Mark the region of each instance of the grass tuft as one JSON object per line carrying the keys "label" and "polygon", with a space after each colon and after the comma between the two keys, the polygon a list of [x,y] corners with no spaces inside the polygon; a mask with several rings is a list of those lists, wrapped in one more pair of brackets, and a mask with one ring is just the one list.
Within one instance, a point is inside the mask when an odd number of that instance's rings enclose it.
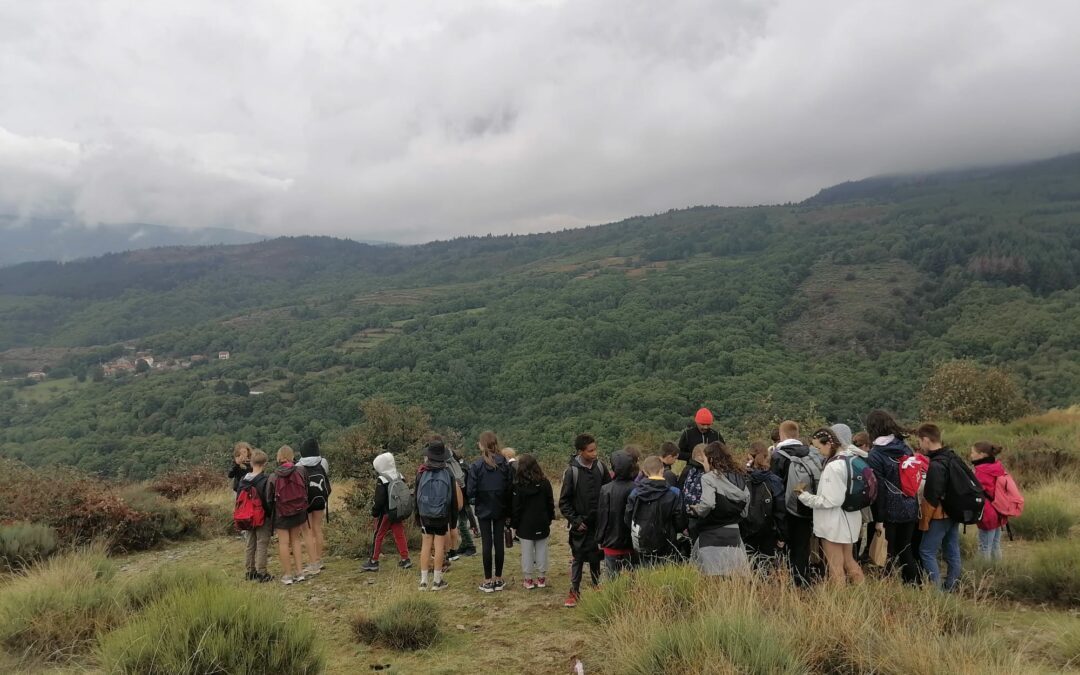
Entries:
{"label": "grass tuft", "polygon": [[439,607],[431,601],[419,598],[407,598],[400,601],[390,604],[373,616],[359,614],[353,618],[353,629],[359,640],[369,644],[375,644],[398,650],[412,650],[428,648],[441,639],[441,619]]}

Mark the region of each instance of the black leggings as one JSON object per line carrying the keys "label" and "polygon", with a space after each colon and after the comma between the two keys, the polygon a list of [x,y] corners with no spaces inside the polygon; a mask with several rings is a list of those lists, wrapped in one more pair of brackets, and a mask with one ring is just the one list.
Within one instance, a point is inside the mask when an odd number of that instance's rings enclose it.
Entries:
{"label": "black leggings", "polygon": [[899,568],[903,582],[907,584],[919,584],[921,577],[912,540],[917,527],[917,521],[912,521],[905,523],[884,523],[884,530],[888,543],[888,562],[887,569],[892,572]]}
{"label": "black leggings", "polygon": [[494,577],[502,577],[504,561],[504,542],[503,519],[489,519],[479,518],[479,528],[482,540],[482,553],[485,579],[492,579],[492,550],[494,547]]}

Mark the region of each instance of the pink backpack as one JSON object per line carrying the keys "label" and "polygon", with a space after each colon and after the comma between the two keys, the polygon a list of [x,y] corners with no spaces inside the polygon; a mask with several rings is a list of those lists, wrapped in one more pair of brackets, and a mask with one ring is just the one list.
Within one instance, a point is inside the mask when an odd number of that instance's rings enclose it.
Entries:
{"label": "pink backpack", "polygon": [[1024,498],[1013,478],[1010,474],[1006,473],[996,479],[994,497],[991,503],[994,509],[1003,517],[1018,517],[1022,514],[1024,506]]}

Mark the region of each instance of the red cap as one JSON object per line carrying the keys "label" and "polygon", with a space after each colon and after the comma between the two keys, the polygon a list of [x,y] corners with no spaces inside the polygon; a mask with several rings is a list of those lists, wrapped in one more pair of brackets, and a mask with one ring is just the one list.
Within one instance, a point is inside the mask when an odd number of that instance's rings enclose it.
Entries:
{"label": "red cap", "polygon": [[699,425],[709,426],[713,424],[714,419],[712,414],[708,409],[703,407],[698,410],[695,416],[695,422]]}

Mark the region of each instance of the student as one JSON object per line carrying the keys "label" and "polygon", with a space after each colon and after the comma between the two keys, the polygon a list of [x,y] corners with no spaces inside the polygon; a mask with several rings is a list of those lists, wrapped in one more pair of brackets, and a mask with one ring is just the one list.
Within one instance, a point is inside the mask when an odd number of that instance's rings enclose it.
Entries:
{"label": "student", "polygon": [[[450,548],[447,553],[447,560],[457,560],[462,556],[474,556],[476,552],[472,533],[479,534],[479,528],[471,504],[466,500],[459,512],[457,523],[451,523]],[[463,495],[468,495],[468,466],[463,457],[457,450],[451,450],[451,459],[447,464]],[[442,440],[440,436],[433,436],[428,440]]]}
{"label": "student", "polygon": [[507,460],[508,464],[513,465],[517,463],[517,454],[515,449],[510,447],[500,449],[500,454]]}
{"label": "student", "polygon": [[663,478],[667,481],[669,486],[678,487],[678,478],[671,468],[678,460],[679,451],[678,446],[674,443],[667,441],[661,445],[659,457],[664,466],[663,471]]}
{"label": "student", "polygon": [[810,567],[811,540],[813,529],[813,510],[801,503],[793,489],[801,485],[804,490],[815,491],[815,483],[820,477],[822,459],[819,453],[803,444],[799,438],[800,429],[796,422],[787,419],[779,427],[780,440],[775,446],[770,465],[771,471],[779,477],[785,486],[784,499],[787,512],[785,516],[785,530],[782,537],[788,551],[789,564],[795,584],[801,587],[811,583]]}
{"label": "student", "polygon": [[[924,532],[920,547],[919,554],[929,581],[947,591],[954,591],[961,577],[960,523],[953,520],[946,511],[946,502],[952,500],[954,487],[950,476],[958,471],[963,472],[967,466],[953,466],[957,463],[963,465],[963,460],[941,442],[941,429],[933,424],[922,424],[917,431],[919,446],[930,457],[930,465],[927,471],[919,526]],[[938,556],[940,551],[948,566],[947,575],[942,585]]]}
{"label": "student", "polygon": [[360,569],[366,572],[377,572],[379,568],[379,559],[384,539],[388,533],[392,533],[400,558],[397,566],[405,570],[413,566],[408,551],[407,539],[404,529],[403,523],[390,506],[390,490],[400,491],[399,483],[403,483],[403,478],[396,468],[396,463],[392,453],[386,452],[377,456],[372,463],[377,475],[374,498],[371,514],[374,519],[374,536],[371,557]]}
{"label": "student", "polygon": [[240,441],[235,444],[233,448],[233,462],[227,475],[231,482],[231,486],[235,497],[238,491],[239,483],[245,475],[251,472],[252,467],[251,460],[253,449],[251,445],[244,441]]}
{"label": "student", "polygon": [[308,533],[312,547],[311,553],[313,560],[304,571],[308,577],[318,573],[323,569],[322,559],[325,552],[325,542],[324,525],[328,511],[328,500],[332,490],[329,475],[328,461],[321,456],[318,440],[310,437],[301,444],[301,458],[298,463],[306,472],[308,487]]}
{"label": "student", "polygon": [[641,464],[647,479],[633,489],[627,499],[624,514],[624,524],[630,529],[635,553],[640,564],[647,565],[661,564],[672,559],[677,552],[678,534],[686,528],[687,520],[682,509],[679,489],[669,485],[663,474],[665,465],[659,457],[650,456]]}
{"label": "student", "polygon": [[508,460],[500,453],[498,440],[494,432],[486,431],[479,436],[478,447],[483,455],[469,467],[468,492],[469,500],[473,502],[482,540],[482,550],[485,579],[478,589],[487,593],[504,590],[505,584],[502,578],[505,550],[504,530],[506,518],[510,515],[511,489],[511,477]]}
{"label": "student", "polygon": [[597,443],[591,435],[582,433],[575,438],[574,445],[576,451],[563,475],[559,503],[560,511],[569,524],[569,542],[572,556],[571,573],[571,589],[563,606],[570,608],[576,607],[579,598],[583,567],[587,563],[589,567],[593,586],[598,586],[600,581],[600,551],[597,538],[598,506],[601,488],[612,480],[607,468],[597,457]]}
{"label": "student", "polygon": [[596,537],[603,552],[605,567],[610,577],[614,578],[621,571],[632,569],[633,563],[633,547],[630,528],[624,521],[624,516],[627,499],[637,484],[635,477],[639,471],[637,460],[624,449],[614,452],[611,457],[611,463],[614,474],[613,480],[602,487],[599,496]]}
{"label": "student", "polygon": [[722,442],[714,442],[706,446],[705,451],[707,472],[703,475],[701,501],[692,507],[693,514],[698,520],[699,535],[694,548],[694,559],[704,575],[712,576],[744,576],[750,573],[749,560],[740,535],[739,522],[743,516],[749,501],[749,493],[745,486],[744,470],[734,460]]}
{"label": "student", "polygon": [[430,590],[437,591],[445,589],[448,585],[443,576],[446,549],[450,522],[455,521],[464,498],[447,465],[452,457],[440,439],[428,443],[424,452],[425,458],[418,470],[414,485],[416,521],[421,530],[420,578],[419,591],[428,591],[429,568],[433,576]]}
{"label": "student", "polygon": [[714,419],[712,413],[706,408],[702,407],[695,414],[694,423],[685,429],[680,436],[677,443],[679,452],[678,459],[684,461],[689,460],[694,447],[699,444],[708,444],[715,441],[724,442],[723,438],[712,426]]}
{"label": "student", "polygon": [[546,587],[546,577],[548,566],[548,542],[550,534],[550,525],[555,516],[555,506],[552,486],[534,457],[526,452],[518,459],[513,481],[511,524],[519,537],[522,563],[523,587],[527,590]]}
{"label": "student", "polygon": [[[306,470],[293,463],[295,454],[292,448],[286,445],[279,448],[276,457],[279,466],[268,480],[267,489],[267,499],[274,513],[273,528],[278,536],[279,557],[283,568],[282,583],[288,585],[305,580],[302,556],[307,519],[308,497]],[[311,545],[308,541],[308,553],[311,558]]]}
{"label": "student", "polygon": [[871,448],[871,440],[868,433],[865,431],[861,431],[854,434],[851,440],[851,444],[868,454]]}
{"label": "student", "polygon": [[989,560],[1002,560],[1001,531],[1007,527],[1010,515],[1003,514],[999,509],[1016,517],[1022,512],[1024,501],[1012,477],[1004,468],[998,458],[1003,449],[999,446],[984,441],[973,444],[968,456],[972,460],[974,472],[986,496],[986,505],[982,518],[978,524],[978,535],[979,549],[981,556]]}
{"label": "student", "polygon": [[[840,423],[830,426],[831,431],[835,434],[841,445],[841,449],[854,457],[860,458],[865,462],[868,457],[868,451],[853,443],[852,429],[847,425]],[[872,522],[872,509],[868,506],[860,511],[862,524],[860,531],[860,536],[853,546],[853,554],[861,564],[862,561],[860,555],[862,541],[871,535],[864,535],[863,529],[870,532],[874,526]],[[862,436],[866,438],[865,432],[861,432],[855,436]]]}
{"label": "student", "polygon": [[859,538],[862,525],[861,511],[847,512],[842,507],[847,497],[850,465],[844,459],[856,456],[845,448],[835,432],[828,428],[820,428],[811,437],[811,441],[826,460],[816,492],[811,492],[797,487],[796,492],[800,501],[813,510],[813,532],[821,541],[829,578],[832,583],[842,585],[849,579],[854,583],[862,583],[864,579],[862,571],[853,556],[853,545]]}
{"label": "student", "polygon": [[261,450],[253,449],[250,453],[251,470],[239,482],[237,491],[244,490],[250,486],[254,487],[258,499],[262,505],[265,516],[263,524],[252,529],[247,539],[245,562],[247,572],[246,579],[263,583],[271,581],[274,577],[267,572],[268,547],[273,528],[273,522],[270,505],[267,501],[266,494],[268,479],[264,472],[269,457]]}
{"label": "student", "polygon": [[901,491],[900,462],[913,454],[909,446],[905,443],[906,433],[888,412],[881,410],[873,410],[867,416],[865,422],[867,432],[872,444],[866,461],[874,471],[878,485],[878,496],[874,511],[874,522],[883,524],[883,532],[888,542],[887,569],[894,570],[899,568],[902,580],[909,585],[919,583],[920,576],[912,539],[918,520],[918,503],[916,497],[909,497]]}
{"label": "student", "polygon": [[783,543],[787,512],[785,503],[784,484],[779,477],[771,471],[771,451],[765,443],[757,441],[751,443],[747,466],[749,472],[747,489],[750,495],[750,503],[747,516],[740,525],[740,533],[750,555],[756,562],[766,562],[775,558]]}

